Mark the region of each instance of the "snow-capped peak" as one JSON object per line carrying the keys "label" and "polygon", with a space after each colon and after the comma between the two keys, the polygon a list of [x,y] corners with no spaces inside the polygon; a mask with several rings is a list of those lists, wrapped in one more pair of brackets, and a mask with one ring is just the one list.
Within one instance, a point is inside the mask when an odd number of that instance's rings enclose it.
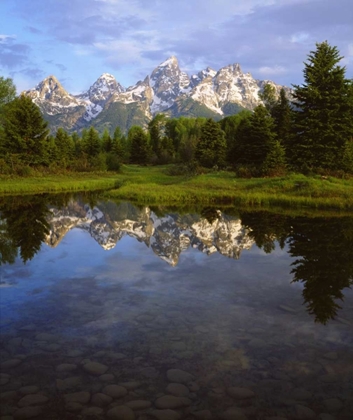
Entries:
{"label": "snow-capped peak", "polygon": [[103,73],[99,78],[99,79],[112,80],[116,80],[114,76],[108,73]]}
{"label": "snow-capped peak", "polygon": [[79,101],[72,95],[67,92],[60,83],[55,76],[51,75],[46,78],[41,82],[33,89],[23,92],[26,95],[32,98],[35,103],[45,109],[49,115],[53,115],[59,112],[63,108],[70,108],[75,107],[80,105]]}
{"label": "snow-capped peak", "polygon": [[94,103],[99,103],[101,104],[106,101],[115,93],[122,93],[125,89],[116,81],[115,77],[107,73],[103,73],[95,82],[89,89],[86,93],[79,95],[79,98],[88,100]]}
{"label": "snow-capped peak", "polygon": [[152,114],[154,114],[165,110],[172,106],[176,98],[181,95],[188,93],[191,89],[189,76],[180,70],[177,58],[172,56],[166,60],[154,69],[150,78],[150,84],[154,94],[151,109]]}
{"label": "snow-capped peak", "polygon": [[159,65],[158,67],[162,67],[175,66],[179,66],[179,64],[177,58],[175,56],[171,56]]}

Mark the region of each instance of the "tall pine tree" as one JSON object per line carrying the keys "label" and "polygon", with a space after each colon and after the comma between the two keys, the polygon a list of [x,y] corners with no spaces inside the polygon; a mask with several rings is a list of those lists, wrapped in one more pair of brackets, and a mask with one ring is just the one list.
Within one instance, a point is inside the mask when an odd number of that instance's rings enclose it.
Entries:
{"label": "tall pine tree", "polygon": [[254,165],[260,170],[269,152],[272,150],[275,145],[276,136],[274,126],[274,122],[268,110],[263,105],[259,105],[255,109],[253,113],[249,119],[250,125],[248,128],[248,137],[243,139],[247,142],[242,149],[242,159],[243,163]]}
{"label": "tall pine tree", "polygon": [[148,136],[141,127],[137,126],[132,126],[129,131],[130,149],[130,162],[142,165],[144,165],[148,163],[150,153],[150,149],[148,141]]}
{"label": "tall pine tree", "polygon": [[67,167],[72,160],[74,155],[75,149],[75,145],[73,140],[63,128],[58,128],[55,138],[55,143],[56,149],[57,159],[61,166]]}
{"label": "tall pine tree", "polygon": [[195,156],[202,166],[210,168],[214,166],[224,166],[226,161],[227,145],[225,138],[225,135],[219,124],[210,118],[211,119],[207,119],[206,123],[202,126],[200,138],[196,148]]}
{"label": "tall pine tree", "polygon": [[7,104],[4,108],[4,140],[6,149],[9,154],[16,155],[23,164],[27,164],[33,166],[48,164],[48,137],[49,131],[47,122],[45,122],[39,109],[28,96],[22,95]]}
{"label": "tall pine tree", "polygon": [[319,168],[334,170],[340,169],[342,164],[343,152],[345,144],[353,135],[353,96],[352,81],[345,78],[345,68],[338,65],[342,58],[337,48],[331,46],[326,42],[316,44],[316,51],[311,51],[304,69],[304,84],[300,86],[295,84],[293,93],[295,110],[294,115],[294,122],[295,138],[292,146],[293,162],[299,169],[305,170]]}

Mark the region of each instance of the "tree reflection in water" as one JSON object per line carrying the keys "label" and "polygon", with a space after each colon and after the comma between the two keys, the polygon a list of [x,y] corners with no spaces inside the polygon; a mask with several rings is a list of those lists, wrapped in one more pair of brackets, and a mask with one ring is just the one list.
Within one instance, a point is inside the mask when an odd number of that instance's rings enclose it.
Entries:
{"label": "tree reflection in water", "polygon": [[326,323],[337,316],[337,310],[341,308],[336,300],[344,301],[343,289],[350,287],[353,283],[353,217],[313,217],[315,218],[282,216],[264,212],[257,212],[255,213],[241,213],[242,223],[251,229],[250,235],[255,241],[256,245],[268,253],[275,249],[275,242],[278,241],[282,249],[288,243],[288,253],[296,259],[292,264],[293,282],[300,282],[304,284],[303,296],[308,312],[315,316],[315,322]]}
{"label": "tree reflection in water", "polygon": [[[293,282],[299,282],[303,284],[303,296],[308,312],[314,316],[316,322],[325,324],[330,320],[335,318],[340,307],[336,300],[344,300],[343,290],[353,285],[353,217],[293,217],[264,211],[250,212],[240,212],[241,224],[250,229],[249,236],[255,241],[256,245],[267,253],[271,253],[278,243],[281,249],[288,248],[288,252],[294,259],[292,266]],[[73,198],[69,193],[65,195],[48,195],[1,198],[0,203],[0,264],[12,264],[19,254],[23,262],[30,260],[39,251],[49,232],[51,214],[50,207],[63,207]],[[201,211],[201,217],[207,219],[210,224],[220,217],[221,213],[218,209],[208,207]],[[105,204],[99,202],[99,193],[81,196],[81,201],[89,203],[91,208],[98,204],[104,213]],[[119,205],[110,202],[109,207],[112,214],[119,213]],[[112,211],[112,206],[117,208]]]}

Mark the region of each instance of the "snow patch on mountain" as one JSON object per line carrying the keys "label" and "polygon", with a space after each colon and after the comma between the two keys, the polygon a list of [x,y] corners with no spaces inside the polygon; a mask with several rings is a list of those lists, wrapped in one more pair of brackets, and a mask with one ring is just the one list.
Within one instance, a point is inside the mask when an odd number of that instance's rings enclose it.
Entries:
{"label": "snow patch on mountain", "polygon": [[[180,255],[191,246],[208,255],[217,252],[229,258],[238,258],[243,250],[251,248],[254,243],[253,239],[249,236],[249,229],[243,227],[240,220],[229,217],[218,211],[216,219],[211,222],[205,218],[194,215],[184,217],[173,214],[159,217],[147,207],[141,210],[133,209],[129,212],[125,212],[125,218],[113,220],[99,208],[99,204],[93,208],[72,201],[65,209],[51,209],[51,216],[48,221],[50,225],[50,231],[45,243],[53,247],[57,245],[70,229],[77,228],[87,231],[106,251],[114,248],[117,242],[127,235],[145,244],[152,249],[155,254],[172,266],[177,265]],[[119,215],[119,206],[114,213]]]}
{"label": "snow patch on mountain", "polygon": [[[282,87],[271,81],[265,81],[255,80],[250,73],[244,73],[238,63],[225,66],[217,71],[209,67],[189,77],[187,73],[181,71],[176,57],[172,56],[155,68],[149,76],[126,89],[116,81],[115,77],[108,73],[103,73],[86,92],[79,95],[71,95],[65,90],[54,76],[50,76],[37,85],[34,89],[24,92],[40,107],[44,114],[53,116],[59,114],[63,116],[60,121],[70,121],[69,127],[74,127],[76,123],[80,127],[86,126],[90,123],[113,102],[121,103],[127,105],[134,103],[138,105],[148,119],[171,108],[179,98],[191,99],[205,106],[214,112],[222,116],[224,115],[223,108],[231,102],[247,109],[253,109],[262,102],[259,95],[267,83],[273,84],[278,94]],[[286,87],[286,92],[290,94],[290,89]]]}

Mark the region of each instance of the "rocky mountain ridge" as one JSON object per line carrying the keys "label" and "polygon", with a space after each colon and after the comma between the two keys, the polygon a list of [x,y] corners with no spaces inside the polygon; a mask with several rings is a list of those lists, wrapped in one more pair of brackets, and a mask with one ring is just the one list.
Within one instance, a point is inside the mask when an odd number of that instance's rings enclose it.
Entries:
{"label": "rocky mountain ridge", "polygon": [[[133,124],[145,125],[154,115],[163,112],[172,117],[177,116],[187,116],[191,107],[195,104],[198,116],[212,116],[218,119],[242,109],[252,109],[262,102],[259,95],[266,83],[272,84],[278,93],[282,87],[271,81],[262,81],[254,79],[249,72],[244,74],[239,64],[234,64],[223,67],[217,71],[209,67],[190,77],[187,73],[181,71],[177,58],[172,56],[155,68],[152,73],[134,85],[125,89],[112,75],[105,73],[85,92],[79,95],[72,95],[65,90],[55,76],[50,76],[37,85],[34,89],[23,92],[31,98],[40,108],[54,131],[60,126],[70,131],[77,130],[92,125],[101,130],[107,127],[111,132],[119,125],[125,132]],[[182,106],[187,102],[189,107]]]}
{"label": "rocky mountain ridge", "polygon": [[57,246],[66,234],[73,228],[78,228],[86,231],[106,250],[113,249],[120,240],[126,236],[130,236],[145,244],[152,249],[155,254],[172,266],[177,265],[181,253],[191,247],[209,255],[217,252],[229,258],[239,259],[242,250],[251,248],[254,242],[249,236],[249,230],[243,227],[240,220],[227,216],[220,211],[215,212],[215,218],[211,220],[195,215],[188,215],[180,216],[176,214],[170,214],[159,218],[150,208],[145,207],[140,210],[128,203],[124,203],[117,206],[112,204],[108,207],[99,203],[92,209],[86,204],[71,201],[66,208],[51,208],[52,216],[48,221],[50,225],[50,231],[46,240],[47,245],[53,247]]}

